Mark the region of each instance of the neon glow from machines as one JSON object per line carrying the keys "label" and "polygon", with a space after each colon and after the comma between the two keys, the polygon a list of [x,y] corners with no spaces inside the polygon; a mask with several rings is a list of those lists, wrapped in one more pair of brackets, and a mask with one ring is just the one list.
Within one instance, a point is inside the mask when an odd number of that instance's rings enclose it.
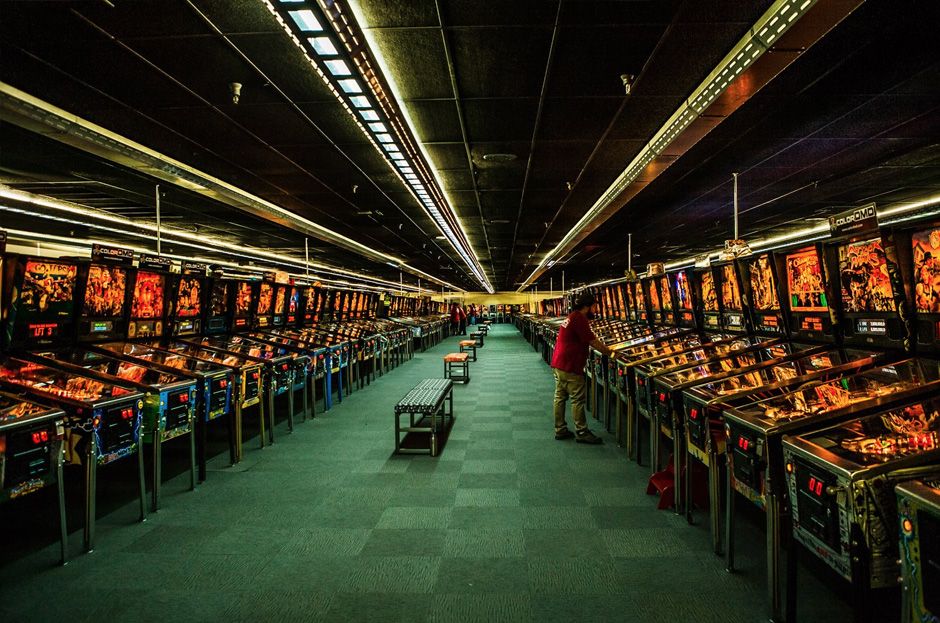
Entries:
{"label": "neon glow from machines", "polygon": [[13,272],[11,287],[10,304],[4,336],[4,344],[7,349],[18,348],[26,344],[39,346],[52,344],[71,334],[75,307],[75,292],[78,268],[76,263],[39,258],[26,258],[22,261],[14,262],[5,269],[8,275]]}
{"label": "neon glow from machines", "polygon": [[871,604],[871,589],[895,587],[899,584],[897,510],[894,485],[905,480],[940,477],[940,391],[940,375],[933,379],[933,398],[926,397],[886,407],[860,406],[861,417],[827,428],[784,438],[784,452],[794,537],[852,584],[855,592],[854,607],[864,613]]}
{"label": "neon glow from machines", "polygon": [[171,333],[175,336],[192,335],[202,333],[203,309],[206,298],[208,283],[206,277],[206,265],[184,262],[181,268],[181,274],[176,278],[175,291],[175,296],[172,302],[172,312],[170,320],[172,328]]}
{"label": "neon glow from machines", "polygon": [[711,267],[706,267],[696,271],[696,282],[699,288],[698,297],[702,305],[703,321],[703,327],[706,331],[710,330],[713,331],[720,330],[721,326],[721,311],[718,292],[716,288],[715,276]]}
{"label": "neon glow from machines", "polygon": [[913,232],[911,239],[911,259],[913,290],[916,349],[920,353],[937,353],[940,348],[940,224],[936,224]]}
{"label": "neon glow from machines", "polygon": [[898,530],[900,537],[901,578],[903,583],[901,617],[902,623],[935,623],[940,620],[940,478],[924,478],[899,484],[895,489],[898,500]]}
{"label": "neon glow from machines", "polygon": [[718,280],[717,289],[720,294],[721,306],[721,327],[726,331],[738,333],[747,332],[749,328],[747,324],[740,281],[738,277],[737,262],[732,262],[715,266]]}
{"label": "neon glow from machines", "polygon": [[835,250],[839,280],[839,289],[843,342],[848,343],[861,343],[902,350],[908,335],[907,327],[898,314],[898,296],[893,282],[897,280],[898,290],[903,290],[896,259],[887,257],[889,252],[893,257],[895,253],[893,246],[885,247],[881,237],[877,236],[837,244]]}
{"label": "neon glow from machines", "polygon": [[67,533],[62,469],[65,414],[60,408],[46,406],[26,400],[16,395],[0,392],[0,503],[19,499],[53,485],[57,488],[57,505],[59,524],[60,562],[64,564],[68,558]]}
{"label": "neon glow from machines", "polygon": [[694,328],[696,324],[694,302],[692,295],[692,289],[687,270],[681,270],[669,274],[675,294],[676,308],[676,324],[681,327],[690,328]]}

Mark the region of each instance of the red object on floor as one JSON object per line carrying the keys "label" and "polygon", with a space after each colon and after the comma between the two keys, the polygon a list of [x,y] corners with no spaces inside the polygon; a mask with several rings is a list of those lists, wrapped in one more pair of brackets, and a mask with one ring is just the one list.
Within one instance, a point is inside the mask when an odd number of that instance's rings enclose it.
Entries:
{"label": "red object on floor", "polygon": [[655,473],[650,477],[647,488],[646,493],[650,494],[659,493],[659,501],[657,507],[660,510],[670,508],[674,505],[674,490],[676,485],[676,481],[671,456],[668,461],[665,469]]}

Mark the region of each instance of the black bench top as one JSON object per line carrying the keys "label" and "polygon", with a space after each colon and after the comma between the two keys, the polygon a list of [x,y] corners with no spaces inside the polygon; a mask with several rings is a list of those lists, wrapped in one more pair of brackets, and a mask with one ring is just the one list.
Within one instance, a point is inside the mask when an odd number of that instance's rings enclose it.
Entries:
{"label": "black bench top", "polygon": [[395,413],[409,412],[414,413],[436,411],[448,393],[452,390],[453,384],[452,379],[434,378],[422,380],[399,401],[395,408]]}

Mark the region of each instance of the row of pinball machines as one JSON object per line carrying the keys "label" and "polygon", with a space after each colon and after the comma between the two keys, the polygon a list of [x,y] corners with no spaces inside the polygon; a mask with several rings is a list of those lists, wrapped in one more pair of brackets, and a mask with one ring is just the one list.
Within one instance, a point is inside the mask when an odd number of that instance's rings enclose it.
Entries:
{"label": "row of pinball machines", "polygon": [[[164,444],[184,444],[189,457],[190,489],[206,478],[207,432],[224,421],[231,464],[242,459],[243,420],[256,420],[261,446],[274,441],[275,413],[285,414],[289,430],[293,431],[296,393],[302,397],[302,419],[315,415],[319,399],[328,410],[336,393],[340,396],[403,361],[410,349],[410,331],[398,323],[375,318],[377,294],[229,278],[199,263],[185,262],[175,266],[163,257],[142,255],[136,261],[131,250],[95,245],[90,259],[5,256],[2,252],[2,334],[0,360],[0,479],[4,502],[52,485],[58,486],[62,560],[67,554],[62,463],[83,468],[83,542],[87,552],[94,548],[97,469],[125,459],[136,461],[141,521],[146,515],[147,477],[151,482],[150,507],[155,512],[160,504]],[[275,400],[283,396],[288,405],[278,413]],[[152,458],[149,473],[144,466],[147,447]]]}
{"label": "row of pinball machines", "polygon": [[[647,336],[620,345],[610,359],[593,352],[587,371],[606,399],[593,402],[597,418],[616,402],[617,437],[640,462],[643,425],[649,430],[650,492],[660,494],[661,507],[671,507],[692,521],[694,509],[709,509],[715,553],[725,552],[729,571],[735,568],[736,503],[743,498],[765,512],[766,522],[767,579],[770,615],[796,621],[796,561],[800,547],[816,556],[850,584],[856,619],[878,618],[903,577],[905,621],[937,620],[937,540],[920,526],[937,527],[936,486],[940,477],[940,363],[940,222],[878,228],[877,220],[836,219],[826,242],[753,254],[610,286],[611,294],[597,293],[606,314],[640,325]],[[721,499],[727,501],[721,533]]]}
{"label": "row of pinball machines", "polygon": [[423,351],[443,340],[449,333],[449,316],[446,303],[433,301],[428,297],[416,297],[392,296],[387,311],[389,320],[409,329],[411,333],[412,339],[409,352],[413,354],[417,350]]}

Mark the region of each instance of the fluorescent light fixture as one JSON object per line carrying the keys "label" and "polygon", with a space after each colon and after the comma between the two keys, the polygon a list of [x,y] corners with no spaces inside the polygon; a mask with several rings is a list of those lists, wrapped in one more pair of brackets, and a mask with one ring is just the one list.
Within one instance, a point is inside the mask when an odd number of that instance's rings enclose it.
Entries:
{"label": "fluorescent light fixture", "polygon": [[349,99],[355,108],[367,108],[371,107],[371,104],[366,96],[351,96]]}
{"label": "fluorescent light fixture", "polygon": [[378,121],[380,118],[374,110],[369,109],[367,110],[361,110],[360,114],[365,121]]}
{"label": "fluorescent light fixture", "polygon": [[555,258],[570,244],[622,194],[640,175],[653,159],[659,155],[701,114],[720,96],[739,74],[750,66],[775,40],[813,5],[817,0],[776,0],[757,21],[754,25],[661,127],[641,151],[562,239],[543,259],[517,291],[522,291],[536,279],[548,266],[548,262]]}
{"label": "fluorescent light fixture", "polygon": [[[387,132],[387,129],[384,123],[377,122],[375,123],[369,123],[369,128],[374,132]],[[355,99],[354,97],[350,99]]]}
{"label": "fluorescent light fixture", "polygon": [[338,80],[339,87],[347,94],[354,93],[362,93],[363,91],[361,86],[357,80],[351,78],[349,79]]}
{"label": "fluorescent light fixture", "polygon": [[322,26],[312,11],[308,9],[303,10],[289,11],[287,12],[297,25],[300,30],[307,32],[316,32],[324,30]]}
{"label": "fluorescent light fixture", "polygon": [[[158,230],[156,224],[127,218],[85,206],[18,190],[0,183],[0,199],[37,206],[66,216],[58,216],[11,206],[0,201],[0,210],[24,214],[29,216],[80,225],[115,234],[130,236],[152,241]],[[359,279],[367,279],[382,283],[390,283],[382,279],[343,268],[317,262],[306,264],[301,260],[292,256],[275,253],[265,249],[257,249],[227,242],[218,238],[165,226],[158,229],[165,244],[181,245],[209,252],[255,260],[264,263],[272,263],[293,266],[309,266],[328,273],[348,276]],[[454,288],[449,282],[443,281],[390,256],[385,256],[388,261],[392,261],[401,269],[434,283]]]}
{"label": "fluorescent light fixture", "polygon": [[324,36],[319,37],[312,37],[308,38],[308,41],[311,45],[316,53],[322,56],[333,56],[339,54],[332,40],[328,37]]}
{"label": "fluorescent light fixture", "polygon": [[[381,143],[392,143],[394,139],[390,134],[386,133],[380,133],[376,135],[376,139]],[[396,147],[397,150],[397,146]]]}
{"label": "fluorescent light fixture", "polygon": [[392,143],[386,143],[381,146],[388,152],[400,152],[400,148],[396,144]]}
{"label": "fluorescent light fixture", "polygon": [[391,152],[390,157],[395,160],[404,160],[405,158],[404,154],[398,153],[392,153]]}
{"label": "fluorescent light fixture", "polygon": [[[332,75],[337,76],[347,76],[352,75],[352,73],[345,61],[338,59],[328,60],[323,62]],[[355,92],[357,91],[347,90],[347,86],[343,86],[343,83],[348,81],[340,81],[341,85],[346,92]],[[358,88],[358,83],[355,84]]]}

